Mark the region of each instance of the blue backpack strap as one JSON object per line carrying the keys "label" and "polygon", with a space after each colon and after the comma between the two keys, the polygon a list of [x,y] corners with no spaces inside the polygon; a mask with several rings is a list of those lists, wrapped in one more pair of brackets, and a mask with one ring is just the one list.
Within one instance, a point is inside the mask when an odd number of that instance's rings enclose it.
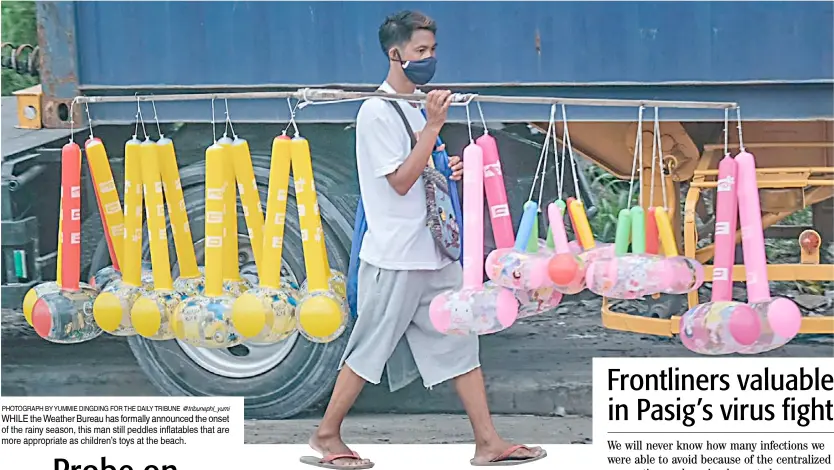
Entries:
{"label": "blue backpack strap", "polygon": [[[459,227],[461,244],[461,254],[463,251],[463,225],[462,208],[460,198],[456,181],[451,180],[451,169],[449,165],[449,154],[444,150],[439,151],[434,151],[432,155],[435,168],[445,176],[446,176],[449,186],[450,195],[456,220]],[[438,136],[437,140],[436,147],[440,147],[443,143],[442,139]],[[458,261],[463,265],[463,256],[461,256]],[[425,117],[426,112],[424,108],[422,112]]]}
{"label": "blue backpack strap", "polygon": [[362,200],[360,195],[355,217],[354,225],[347,278],[347,297],[350,313],[353,318],[357,318],[358,313],[357,308],[358,286],[358,273],[360,262],[359,255],[364,237],[367,230],[367,224]]}

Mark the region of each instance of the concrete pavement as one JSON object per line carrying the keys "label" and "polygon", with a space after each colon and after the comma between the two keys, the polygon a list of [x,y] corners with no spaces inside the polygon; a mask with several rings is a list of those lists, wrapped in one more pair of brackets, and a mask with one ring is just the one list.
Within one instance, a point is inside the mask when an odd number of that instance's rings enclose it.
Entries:
{"label": "concrete pavement", "polygon": [[[350,415],[343,426],[343,437],[352,444],[466,444],[472,442],[472,432],[467,416],[438,414],[428,415]],[[591,444],[591,419],[587,417],[552,417],[501,415],[494,417],[496,428],[505,439],[515,442],[533,444]],[[318,418],[275,421],[245,421],[245,444],[306,444],[318,424]]]}

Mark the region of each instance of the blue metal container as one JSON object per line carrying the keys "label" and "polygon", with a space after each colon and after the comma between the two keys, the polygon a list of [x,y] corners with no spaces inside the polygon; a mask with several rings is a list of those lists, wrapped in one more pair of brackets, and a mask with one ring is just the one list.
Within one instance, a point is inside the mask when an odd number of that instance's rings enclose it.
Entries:
{"label": "blue metal container", "polygon": [[[151,92],[159,94],[184,90],[291,89],[306,86],[374,87],[385,77],[387,62],[378,42],[377,29],[386,15],[404,9],[419,9],[437,20],[440,63],[435,85],[498,94],[726,101],[740,102],[747,119],[780,120],[830,119],[833,114],[834,5],[825,2],[502,2],[41,2],[39,10],[51,66],[43,71],[48,96],[65,99],[80,89],[84,94]],[[286,121],[286,111],[267,101],[236,105],[235,117],[246,122]],[[160,103],[160,118],[170,121],[208,121],[208,103]],[[546,107],[504,105],[487,107],[489,118],[502,121],[527,121],[546,117]],[[357,105],[311,107],[299,115],[300,120],[327,122],[352,121]],[[633,120],[635,113],[630,109],[579,108],[572,113],[572,119]],[[95,106],[98,119],[107,122],[131,122],[135,106],[110,104]],[[663,118],[673,120],[721,120],[724,114],[712,111],[670,110]],[[52,48],[54,41],[76,40],[68,50]]]}

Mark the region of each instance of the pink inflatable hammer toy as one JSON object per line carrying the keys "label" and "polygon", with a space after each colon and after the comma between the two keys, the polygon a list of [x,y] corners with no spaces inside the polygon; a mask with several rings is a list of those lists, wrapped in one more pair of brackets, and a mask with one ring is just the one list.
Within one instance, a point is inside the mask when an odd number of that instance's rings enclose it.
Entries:
{"label": "pink inflatable hammer toy", "polygon": [[514,295],[510,290],[492,285],[485,286],[483,282],[484,181],[483,170],[483,151],[478,145],[471,143],[464,149],[463,156],[464,167],[463,196],[464,249],[463,258],[463,289],[446,291],[436,296],[430,304],[430,320],[437,331],[445,334],[464,335],[493,333],[507,328],[514,323],[518,315],[518,303]]}
{"label": "pink inflatable hammer toy", "polygon": [[547,273],[547,264],[550,258],[544,253],[531,253],[526,251],[527,246],[536,216],[538,205],[533,201],[528,201],[525,205],[524,210],[516,238],[514,248],[501,248],[493,250],[486,259],[486,274],[496,285],[515,290],[533,290],[544,287],[550,283]]}
{"label": "pink inflatable hammer toy", "polygon": [[742,235],[742,244],[747,280],[746,284],[748,300],[748,304],[760,317],[763,327],[762,335],[755,343],[741,350],[742,354],[754,354],[773,350],[787,343],[797,335],[801,327],[802,315],[795,303],[785,298],[772,298],[770,293],[760,204],[757,183],[755,157],[742,148],[735,158],[738,176],[737,189],[739,216]]}

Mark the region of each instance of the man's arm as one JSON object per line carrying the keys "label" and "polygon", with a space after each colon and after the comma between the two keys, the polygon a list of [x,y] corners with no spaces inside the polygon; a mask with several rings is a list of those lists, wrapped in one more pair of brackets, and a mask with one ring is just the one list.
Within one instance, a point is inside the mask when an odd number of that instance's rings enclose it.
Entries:
{"label": "man's arm", "polygon": [[439,134],[440,128],[430,127],[428,125],[422,130],[420,138],[405,161],[394,171],[386,175],[387,180],[392,187],[400,196],[404,196],[416,182],[426,167],[434,149]]}
{"label": "man's arm", "polygon": [[404,162],[393,172],[386,175],[389,183],[399,195],[403,196],[408,192],[420,176],[427,165],[435,146],[441,129],[446,120],[448,109],[452,101],[452,93],[447,90],[432,90],[426,95],[426,108],[427,122],[415,146]]}

